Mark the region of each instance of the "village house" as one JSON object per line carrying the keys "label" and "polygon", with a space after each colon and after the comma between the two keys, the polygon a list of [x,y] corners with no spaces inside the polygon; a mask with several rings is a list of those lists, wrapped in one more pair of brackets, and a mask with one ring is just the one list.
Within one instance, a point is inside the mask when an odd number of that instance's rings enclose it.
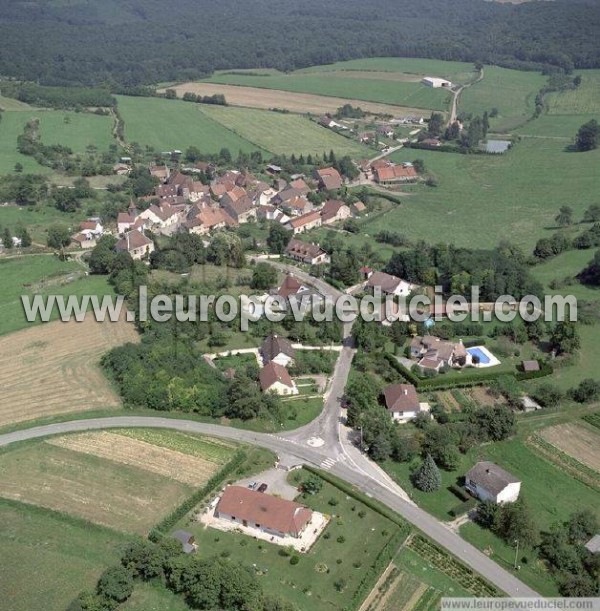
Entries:
{"label": "village house", "polygon": [[98,219],[89,219],[85,221],[82,221],[79,226],[80,231],[84,232],[89,233],[96,237],[100,237],[103,233],[104,229],[102,225]]}
{"label": "village house", "polygon": [[412,358],[419,359],[418,364],[421,368],[431,370],[438,371],[444,367],[463,367],[471,363],[471,356],[466,350],[462,342],[463,341],[455,342],[446,341],[434,336],[428,335],[424,336],[415,336],[412,340],[410,346],[410,354]]}
{"label": "village house", "polygon": [[260,371],[259,376],[259,380],[261,388],[264,393],[268,392],[283,396],[299,394],[298,388],[285,367],[274,362],[268,362]]}
{"label": "village house", "polygon": [[260,348],[260,353],[265,365],[270,362],[286,367],[293,363],[295,356],[295,351],[290,341],[276,334],[270,334],[264,341]]}
{"label": "village house", "polygon": [[276,194],[276,191],[269,185],[266,182],[260,181],[248,189],[248,194],[253,200],[255,204],[261,206],[269,204],[269,203]]}
{"label": "village house", "polygon": [[418,142],[422,145],[432,148],[436,148],[441,146],[441,142],[439,139],[435,138],[426,138]]}
{"label": "village house", "polygon": [[283,224],[289,223],[291,217],[287,215],[281,210],[271,205],[268,204],[259,206],[257,210],[257,218],[264,218],[270,221],[274,221]]}
{"label": "village house", "polygon": [[277,295],[286,299],[290,297],[307,291],[308,287],[300,282],[293,274],[286,274],[286,275],[281,285],[276,289],[272,291],[274,295]]}
{"label": "village house", "polygon": [[385,405],[394,420],[400,422],[406,422],[414,418],[421,413],[429,412],[429,405],[425,403],[420,403],[418,397],[416,389],[413,385],[407,384],[395,384],[387,386],[384,390],[383,394]]}
{"label": "village house", "polygon": [[285,251],[286,256],[298,261],[311,265],[315,265],[326,264],[330,262],[329,256],[318,244],[312,243],[306,243],[296,239],[291,239]]}
{"label": "village house", "polygon": [[128,252],[134,260],[140,260],[144,257],[151,254],[155,249],[153,241],[147,237],[140,231],[133,230],[132,231],[126,232],[123,237],[118,240],[115,246],[115,250],[118,252]]}
{"label": "village house", "polygon": [[297,196],[282,203],[281,206],[284,210],[288,211],[291,216],[300,216],[308,213],[313,210],[314,206],[310,201],[303,196]]}
{"label": "village house", "polygon": [[293,218],[287,223],[286,227],[292,230],[295,235],[309,230],[322,225],[321,215],[319,211],[311,211],[309,213]]}
{"label": "village house", "polygon": [[326,201],[320,211],[323,226],[347,219],[352,215],[350,209],[342,200],[333,200],[331,199]]}
{"label": "village house", "polygon": [[137,218],[148,220],[151,226],[161,229],[165,229],[174,225],[179,221],[180,217],[179,211],[175,208],[168,204],[160,206],[152,205],[140,213]]}
{"label": "village house", "polygon": [[184,228],[188,233],[202,235],[208,234],[210,231],[227,227],[236,227],[237,223],[226,211],[219,208],[207,207],[202,210],[196,217],[187,220],[183,225]]}
{"label": "village house", "polygon": [[383,185],[388,185],[400,183],[413,182],[418,180],[418,174],[412,164],[406,163],[398,165],[388,165],[381,167],[377,167],[373,169],[374,178],[377,183]]}
{"label": "village house", "polygon": [[131,228],[135,221],[135,217],[128,212],[120,212],[117,216],[117,230],[119,235],[123,234]]}
{"label": "village house", "polygon": [[415,286],[395,276],[382,272],[378,271],[372,273],[368,279],[366,287],[373,289],[377,287],[381,289],[382,293],[395,296],[408,296]]}
{"label": "village house", "polygon": [[72,236],[72,240],[77,247],[83,249],[90,249],[95,247],[97,243],[96,237],[93,234],[85,232],[80,232]]}
{"label": "village house", "polygon": [[330,167],[326,168],[315,170],[315,177],[317,180],[320,188],[324,190],[335,190],[341,188],[343,180],[339,172],[334,167]]}
{"label": "village house", "polygon": [[118,163],[113,166],[113,173],[119,176],[126,175],[127,175],[131,172],[131,168],[130,166],[123,163]]}
{"label": "village house", "polygon": [[154,166],[150,168],[150,173],[153,177],[157,178],[160,182],[165,183],[167,182],[170,176],[170,169],[165,165],[161,166]]}
{"label": "village house", "polygon": [[302,195],[306,196],[311,190],[308,185],[302,177],[294,178],[290,183],[290,187],[294,189]]}
{"label": "village house", "polygon": [[300,537],[312,519],[313,513],[310,509],[293,501],[286,500],[240,486],[231,485],[226,487],[215,509],[215,517],[231,521],[247,527],[254,528],[271,535],[279,537],[290,536],[296,538]]}
{"label": "village house", "polygon": [[248,222],[251,219],[256,219],[257,215],[257,209],[251,199],[246,195],[238,199],[233,200],[229,198],[229,194],[225,194],[221,200],[220,205],[226,213],[240,224]]}
{"label": "village house", "polygon": [[511,474],[492,462],[486,461],[482,461],[475,464],[473,468],[469,470],[465,476],[465,487],[474,495],[481,500],[485,501],[488,500],[499,504],[503,503],[514,502],[518,499],[520,493],[521,483],[518,478]]}
{"label": "village house", "polygon": [[204,184],[200,181],[192,181],[189,187],[188,198],[190,202],[194,203],[205,197],[210,196],[210,187]]}
{"label": "village house", "polygon": [[366,205],[361,201],[360,201],[353,203],[351,206],[355,214],[359,216],[367,211]]}

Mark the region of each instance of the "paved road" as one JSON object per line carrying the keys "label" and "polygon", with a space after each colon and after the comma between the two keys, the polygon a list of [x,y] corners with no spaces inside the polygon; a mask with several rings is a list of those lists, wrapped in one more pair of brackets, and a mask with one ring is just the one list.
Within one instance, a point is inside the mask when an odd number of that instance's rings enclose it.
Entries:
{"label": "paved road", "polygon": [[[281,455],[295,458],[300,462],[320,467],[323,461],[332,457],[328,447],[314,448],[300,441],[279,436],[254,432],[216,425],[185,420],[155,417],[133,417],[112,417],[72,421],[31,428],[0,435],[0,447],[16,442],[48,436],[95,429],[140,427],[149,428],[163,428],[214,436],[265,447]],[[374,480],[371,476],[358,471],[350,461],[338,458],[330,468],[330,472],[355,485],[363,492],[384,503],[464,562],[500,589],[511,596],[538,596],[538,594],[491,560],[487,556],[465,541],[446,526],[416,506],[407,502],[385,483]]]}

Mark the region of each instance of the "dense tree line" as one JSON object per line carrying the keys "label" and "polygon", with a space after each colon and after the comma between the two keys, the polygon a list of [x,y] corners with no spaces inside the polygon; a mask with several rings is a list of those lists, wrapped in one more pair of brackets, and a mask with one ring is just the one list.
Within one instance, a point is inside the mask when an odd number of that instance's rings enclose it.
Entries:
{"label": "dense tree line", "polygon": [[541,285],[533,279],[526,264],[523,253],[509,244],[503,244],[492,250],[474,250],[442,244],[432,246],[425,243],[420,243],[409,249],[396,253],[390,258],[385,271],[413,283],[433,286],[441,285],[446,294],[462,294],[469,298],[472,285],[480,288],[480,300],[485,301],[494,301],[498,296],[509,294],[517,299],[530,294],[541,296],[543,293]]}
{"label": "dense tree line", "polygon": [[596,4],[589,2],[526,3],[517,5],[456,0],[450,12],[445,0],[433,0],[424,6],[405,1],[380,0],[374,5],[355,0],[330,2],[325,6],[316,0],[307,0],[300,6],[290,0],[278,3],[276,11],[267,0],[254,0],[242,4],[229,0],[217,4],[203,0],[176,0],[165,13],[164,4],[156,0],[109,0],[103,3],[83,2],[60,4],[44,0],[29,4],[4,2],[0,10],[0,74],[56,85],[72,84],[85,85],[105,83],[129,87],[169,80],[187,80],[202,77],[217,69],[271,67],[284,70],[368,56],[430,57],[448,60],[479,61],[532,70],[554,65],[566,69],[600,66],[600,52],[596,38],[600,20]]}
{"label": "dense tree line", "polygon": [[112,107],[116,106],[116,100],[107,89],[86,87],[55,87],[42,86],[32,83],[26,83],[4,82],[2,86],[2,94],[19,100],[33,106],[60,109],[65,109],[95,107]]}
{"label": "dense tree line", "polygon": [[111,611],[129,599],[133,592],[136,580],[162,584],[174,593],[182,596],[190,608],[204,610],[226,609],[230,611],[297,611],[294,605],[264,592],[253,570],[240,562],[223,558],[192,554],[184,554],[181,549],[181,542],[166,537],[157,543],[145,540],[136,541],[127,545],[122,554],[120,563],[107,568],[98,579],[95,591],[84,591],[68,606],[68,611]]}

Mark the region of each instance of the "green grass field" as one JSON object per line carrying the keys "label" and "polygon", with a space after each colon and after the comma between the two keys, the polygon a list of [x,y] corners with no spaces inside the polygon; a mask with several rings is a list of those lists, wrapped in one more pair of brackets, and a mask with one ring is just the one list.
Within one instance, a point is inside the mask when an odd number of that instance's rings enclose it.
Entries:
{"label": "green grass field", "polygon": [[2,279],[2,292],[0,298],[0,335],[12,332],[26,327],[31,324],[25,318],[20,295],[32,295],[38,293],[44,295],[54,294],[59,295],[105,295],[112,294],[113,290],[104,276],[85,276],[82,266],[75,262],[69,261],[64,262],[53,256],[38,255],[17,258],[0,260],[0,275]]}
{"label": "green grass field", "polygon": [[119,111],[125,123],[125,136],[128,141],[152,147],[158,152],[176,149],[184,150],[190,146],[197,146],[203,153],[217,153],[223,148],[228,148],[234,156],[240,150],[248,153],[261,148],[239,136],[212,119],[203,112],[204,106],[183,101],[149,98],[117,96]]}
{"label": "green grass field", "polygon": [[499,116],[491,121],[491,129],[500,131],[513,128],[534,113],[536,94],[547,81],[546,77],[534,72],[525,72],[490,66],[485,66],[483,80],[464,90],[461,95],[458,111],[462,111],[480,115],[485,111],[489,111],[494,107],[498,108]]}
{"label": "green grass field", "polygon": [[339,155],[350,155],[354,157],[367,157],[374,153],[371,149],[345,137],[319,126],[308,118],[293,114],[286,114],[264,110],[213,106],[206,105],[202,110],[206,115],[241,137],[275,154],[314,155],[333,150]]}
{"label": "green grass field", "polygon": [[392,80],[388,77],[376,78],[373,73],[367,77],[341,72],[333,74],[326,72],[294,72],[290,74],[282,74],[263,76],[255,76],[251,74],[217,74],[204,81],[216,83],[281,90],[369,101],[432,110],[447,110],[452,95],[446,90],[428,88],[415,81]]}
{"label": "green grass field", "polygon": [[14,98],[11,98],[0,95],[0,109],[7,111],[28,111],[33,110],[33,107],[26,103],[18,100]]}
{"label": "green grass field", "polygon": [[565,142],[561,140],[531,138],[518,143],[506,154],[501,156],[465,155],[419,150],[401,150],[391,156],[396,161],[423,159],[428,169],[438,180],[438,188],[422,186],[400,206],[364,226],[364,231],[372,235],[382,229],[395,229],[414,239],[424,239],[434,243],[440,241],[467,247],[482,248],[495,246],[501,239],[506,239],[530,251],[539,237],[550,236],[555,230],[554,218],[561,205],[573,207],[576,218],[581,218],[585,209],[595,201],[600,183],[596,169],[600,160],[600,150],[580,154],[565,152]]}
{"label": "green grass field", "polygon": [[567,146],[573,141],[578,130],[581,125],[589,120],[593,116],[572,114],[573,115],[562,115],[544,114],[539,117],[524,124],[515,131],[521,135],[527,137],[558,139],[564,139],[563,145]]}
{"label": "green grass field", "polygon": [[70,518],[54,512],[20,503],[0,499],[0,575],[0,596],[3,608],[12,611],[29,611],[42,608],[52,611],[63,611],[83,589],[92,589],[101,573],[110,565],[118,562],[120,546],[126,543],[127,538],[119,533]]}
{"label": "green grass field", "polygon": [[600,70],[584,70],[576,72],[583,78],[578,89],[548,94],[547,101],[550,114],[583,114],[596,115],[600,114],[600,97],[598,93],[600,89]]}
{"label": "green grass field", "polygon": [[475,73],[473,64],[461,62],[445,61],[432,59],[412,58],[384,57],[380,58],[366,58],[339,62],[297,70],[297,74],[315,73],[337,71],[367,71],[401,73],[408,75],[425,76],[434,76],[448,79],[456,83],[465,83],[474,78]]}

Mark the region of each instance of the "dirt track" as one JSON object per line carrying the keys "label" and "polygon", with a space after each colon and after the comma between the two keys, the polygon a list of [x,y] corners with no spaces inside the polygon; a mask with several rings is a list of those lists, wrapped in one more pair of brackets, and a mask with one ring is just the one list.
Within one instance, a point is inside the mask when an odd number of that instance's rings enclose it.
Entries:
{"label": "dirt track", "polygon": [[[190,82],[170,87],[176,91],[179,98],[186,92],[204,95],[224,94],[229,105],[263,109],[279,108],[302,114],[306,113],[321,114],[334,111],[341,106],[348,103],[375,114],[388,114],[398,117],[409,115],[420,116],[427,116],[430,111],[393,105],[357,100],[261,88],[209,83]],[[164,88],[158,92],[164,92]]]}

